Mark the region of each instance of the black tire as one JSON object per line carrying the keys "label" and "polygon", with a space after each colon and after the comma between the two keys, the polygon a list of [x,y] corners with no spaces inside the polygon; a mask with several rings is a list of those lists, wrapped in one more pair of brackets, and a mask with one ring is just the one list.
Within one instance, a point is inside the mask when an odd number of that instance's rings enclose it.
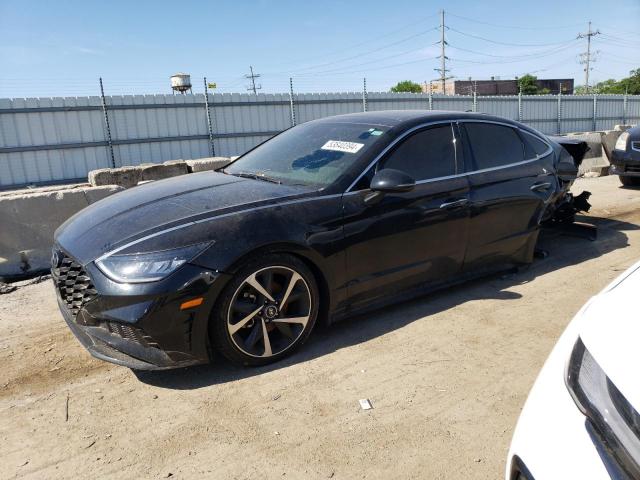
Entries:
{"label": "black tire", "polygon": [[[235,274],[225,287],[211,313],[209,329],[211,343],[218,352],[234,363],[247,366],[259,366],[275,362],[291,354],[306,341],[314,326],[318,315],[320,296],[316,280],[312,272],[302,260],[290,254],[270,254],[249,259]],[[303,319],[308,309],[308,319],[305,324],[293,323],[285,323],[288,318]],[[287,297],[296,299],[278,304],[285,296],[290,282],[295,283]],[[255,281],[272,297],[272,302],[253,286]],[[269,316],[274,306],[278,312],[276,316]],[[293,272],[297,273],[301,278],[294,277]],[[235,327],[239,329],[234,333],[230,333]],[[255,312],[262,307],[260,313]]]}
{"label": "black tire", "polygon": [[640,177],[623,176],[619,176],[620,182],[625,186],[630,186],[635,187],[640,186]]}

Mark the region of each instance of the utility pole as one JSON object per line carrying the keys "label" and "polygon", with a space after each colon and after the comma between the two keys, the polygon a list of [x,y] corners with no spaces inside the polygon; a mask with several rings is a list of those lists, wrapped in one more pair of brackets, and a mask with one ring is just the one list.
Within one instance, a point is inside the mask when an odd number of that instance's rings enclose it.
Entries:
{"label": "utility pole", "polygon": [[446,60],[448,60],[445,51],[445,47],[447,43],[445,39],[445,12],[443,8],[440,12],[441,16],[441,22],[440,26],[441,32],[441,39],[439,43],[441,47],[440,62],[440,69],[433,69],[441,74],[440,75],[441,89],[443,94],[445,94],[445,83],[447,79],[451,78],[446,75],[449,70],[446,67]]}
{"label": "utility pole", "polygon": [[591,26],[593,22],[589,21],[588,26],[588,31],[585,33],[579,33],[576,39],[587,38],[587,49],[586,53],[581,54],[582,59],[580,62],[581,64],[585,64],[585,88],[587,94],[589,90],[589,73],[591,68],[589,63],[596,60],[592,57],[591,48],[591,38],[601,33],[598,31],[600,30],[592,31]]}
{"label": "utility pole", "polygon": [[261,89],[263,87],[260,85],[256,85],[255,80],[255,79],[260,77],[262,75],[258,74],[254,74],[252,66],[250,66],[250,74],[244,76],[245,78],[250,79],[251,83],[251,85],[246,89],[249,91],[253,91],[254,94],[257,94],[257,90]]}

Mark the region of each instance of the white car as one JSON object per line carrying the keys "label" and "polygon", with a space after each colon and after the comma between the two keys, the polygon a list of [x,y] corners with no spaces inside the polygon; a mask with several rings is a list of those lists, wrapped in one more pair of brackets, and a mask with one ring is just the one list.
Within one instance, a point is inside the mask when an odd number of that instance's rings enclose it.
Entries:
{"label": "white car", "polygon": [[640,479],[640,381],[638,368],[640,364],[640,320],[636,295],[640,298],[640,262],[638,262],[586,303],[565,330],[548,358],[531,391],[518,421],[508,455],[506,473],[506,480],[607,479]]}

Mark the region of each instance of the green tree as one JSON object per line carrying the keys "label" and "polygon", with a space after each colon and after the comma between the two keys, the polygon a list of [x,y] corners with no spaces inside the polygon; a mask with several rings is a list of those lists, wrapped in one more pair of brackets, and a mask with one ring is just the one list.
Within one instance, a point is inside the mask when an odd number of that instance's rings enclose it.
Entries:
{"label": "green tree", "polygon": [[537,77],[529,74],[526,74],[519,79],[519,87],[522,94],[529,95],[533,95],[538,94]]}
{"label": "green tree", "polygon": [[640,95],[640,68],[630,71],[630,76],[617,81],[614,79],[609,79],[599,82],[594,85],[587,91],[584,85],[576,87],[575,92],[577,94],[593,93],[610,94],[623,94],[627,93],[631,95]]}
{"label": "green tree", "polygon": [[406,81],[401,81],[391,88],[390,91],[396,93],[404,92],[415,93],[422,93],[422,88],[420,84],[413,82],[409,80],[404,80]]}

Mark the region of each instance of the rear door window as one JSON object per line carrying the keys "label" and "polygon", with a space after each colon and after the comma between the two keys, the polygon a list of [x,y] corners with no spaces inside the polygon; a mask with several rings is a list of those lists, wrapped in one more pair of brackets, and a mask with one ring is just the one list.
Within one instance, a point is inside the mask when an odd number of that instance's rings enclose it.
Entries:
{"label": "rear door window", "polygon": [[413,177],[417,181],[449,176],[456,174],[456,151],[453,130],[451,124],[440,126],[432,127],[413,134],[399,144],[378,169],[385,168],[390,168],[402,171]]}
{"label": "rear door window", "polygon": [[476,122],[467,122],[465,126],[466,131],[473,157],[473,161],[472,170],[480,170],[503,166],[522,161],[525,159],[524,154],[524,145],[518,133],[511,127],[496,124]]}

